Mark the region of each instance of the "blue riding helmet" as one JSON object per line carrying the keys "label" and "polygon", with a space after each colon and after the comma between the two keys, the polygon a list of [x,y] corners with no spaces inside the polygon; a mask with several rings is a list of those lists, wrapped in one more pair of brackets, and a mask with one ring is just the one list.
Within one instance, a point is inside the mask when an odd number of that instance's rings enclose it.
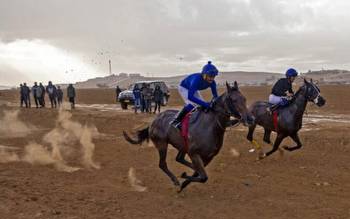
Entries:
{"label": "blue riding helmet", "polygon": [[286,72],[286,76],[287,78],[292,77],[296,77],[298,74],[298,72],[293,68],[289,68]]}
{"label": "blue riding helmet", "polygon": [[207,63],[205,66],[204,65],[201,73],[203,74],[206,74],[212,77],[215,76],[219,75],[218,74],[218,70],[215,66],[211,64],[211,61],[208,61],[208,65]]}

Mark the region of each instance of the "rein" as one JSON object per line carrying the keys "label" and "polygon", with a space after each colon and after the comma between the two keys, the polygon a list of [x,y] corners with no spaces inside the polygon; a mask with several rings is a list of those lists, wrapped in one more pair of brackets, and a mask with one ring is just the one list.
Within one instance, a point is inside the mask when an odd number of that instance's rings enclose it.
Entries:
{"label": "rein", "polygon": [[[228,98],[226,99],[225,99],[224,103],[228,108],[228,113],[227,111],[220,108],[218,109],[216,106],[217,101],[222,99],[222,96],[220,96],[214,103],[213,111],[217,113],[225,116],[226,117],[231,117],[231,116],[235,117],[239,117],[240,120],[242,118],[240,113],[237,110],[232,102],[232,100]],[[224,127],[218,119],[219,118],[215,118],[216,122],[220,128],[224,131],[226,130],[226,126]]]}
{"label": "rein", "polygon": [[[319,90],[314,84],[310,83],[308,84],[306,84],[306,91],[304,95],[306,97],[309,102],[314,102],[312,103],[317,104],[318,100],[318,99],[321,95]],[[311,99],[311,95],[309,95],[309,92],[308,85],[311,85],[317,93],[316,97],[311,100],[309,99]]]}

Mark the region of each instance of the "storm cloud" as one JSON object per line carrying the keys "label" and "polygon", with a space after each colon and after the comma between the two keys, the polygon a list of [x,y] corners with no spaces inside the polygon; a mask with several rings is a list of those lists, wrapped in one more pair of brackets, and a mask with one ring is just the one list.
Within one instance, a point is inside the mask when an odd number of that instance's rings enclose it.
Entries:
{"label": "storm cloud", "polygon": [[58,77],[58,81],[75,81],[108,74],[107,60],[111,59],[113,64],[113,72],[137,72],[154,75],[175,75],[198,71],[205,62],[210,59],[223,71],[242,70],[281,72],[291,65],[304,72],[310,69],[333,68],[345,69],[349,67],[348,52],[350,31],[348,27],[350,2],[343,0],[311,0],[306,2],[301,0],[290,1],[280,0],[220,0],[216,1],[202,0],[156,0],[152,1],[118,0],[93,1],[89,0],[29,0],[25,1],[15,0],[1,0],[0,8],[0,75],[11,74],[12,80],[0,78],[0,84],[18,82],[13,75],[25,75],[25,80],[36,80],[26,70],[26,66],[21,59],[13,59],[19,55],[9,52],[8,45],[20,42],[36,43],[57,48],[68,60],[56,68],[54,63],[46,68],[35,68],[30,71],[42,71],[35,76],[47,80],[53,72]]}

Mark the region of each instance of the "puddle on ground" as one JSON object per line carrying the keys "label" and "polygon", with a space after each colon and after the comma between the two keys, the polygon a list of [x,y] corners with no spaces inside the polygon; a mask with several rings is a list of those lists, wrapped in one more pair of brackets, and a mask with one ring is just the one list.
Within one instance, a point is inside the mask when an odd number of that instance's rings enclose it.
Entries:
{"label": "puddle on ground", "polygon": [[[349,124],[350,126],[350,117],[349,115],[339,114],[327,114],[323,115],[317,114],[307,114],[309,115],[304,115],[303,120],[303,126],[301,130],[300,131],[304,132],[311,131],[320,130],[320,127],[315,127],[316,124],[332,123]],[[242,125],[238,126],[240,127],[234,128],[230,128],[235,130],[247,132],[249,128]],[[263,132],[263,129],[259,126],[257,126],[257,131],[262,132]]]}
{"label": "puddle on ground", "polygon": [[339,114],[327,114],[323,115],[315,114],[310,114],[304,116],[303,120],[305,124],[316,123],[324,122],[341,123],[349,123],[350,125],[350,117],[349,115]]}

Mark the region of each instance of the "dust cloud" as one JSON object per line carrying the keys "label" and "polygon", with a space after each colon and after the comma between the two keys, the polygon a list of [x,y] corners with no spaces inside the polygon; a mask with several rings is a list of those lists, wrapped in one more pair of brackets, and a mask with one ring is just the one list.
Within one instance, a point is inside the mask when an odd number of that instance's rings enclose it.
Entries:
{"label": "dust cloud", "polygon": [[129,182],[134,191],[141,192],[145,192],[147,189],[147,187],[143,186],[141,181],[138,178],[137,180],[135,169],[132,167],[131,167],[128,172],[128,176]]}
{"label": "dust cloud", "polygon": [[23,122],[18,119],[19,110],[11,111],[7,110],[3,110],[4,114],[3,118],[0,118],[0,136],[3,137],[24,137],[28,135],[33,131],[35,130],[35,126],[27,125]]}
{"label": "dust cloud", "polygon": [[12,147],[4,146],[1,145],[0,148],[0,163],[4,163],[15,162],[20,161],[20,160],[19,156],[14,152],[10,151],[8,151],[12,149]]}
{"label": "dust cloud", "polygon": [[[72,115],[70,112],[60,108],[55,127],[43,136],[41,145],[35,142],[29,142],[24,148],[23,154],[21,157],[18,153],[9,151],[11,147],[5,146],[0,147],[0,163],[17,162],[21,161],[36,165],[53,165],[58,171],[73,172],[82,169],[79,167],[74,167],[69,165],[69,160],[73,160],[79,163],[86,169],[99,169],[100,165],[94,162],[93,159],[95,149],[95,145],[93,142],[93,138],[99,137],[100,134],[95,126],[82,125],[82,124],[71,119]],[[18,119],[18,111],[11,112],[6,110],[3,120],[10,124],[5,127],[5,125],[0,126],[0,129],[6,137],[21,134],[20,136],[24,136],[30,133],[31,129]]]}
{"label": "dust cloud", "polygon": [[230,151],[231,155],[234,157],[240,157],[240,155],[239,150],[238,152],[235,148],[231,148]]}

